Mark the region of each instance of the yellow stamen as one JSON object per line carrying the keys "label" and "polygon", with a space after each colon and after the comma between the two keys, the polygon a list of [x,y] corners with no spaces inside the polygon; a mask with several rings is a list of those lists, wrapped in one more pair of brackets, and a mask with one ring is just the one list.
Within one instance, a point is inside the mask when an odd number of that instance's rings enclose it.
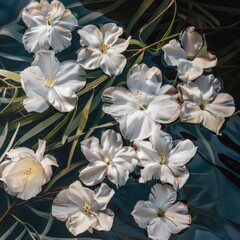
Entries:
{"label": "yellow stamen", "polygon": [[49,25],[47,26],[51,25],[50,20],[50,19],[52,15],[53,14],[48,14],[45,18],[46,25]]}
{"label": "yellow stamen", "polygon": [[87,203],[85,203],[83,207],[83,210],[88,213],[91,213],[92,209],[91,205]]}
{"label": "yellow stamen", "polygon": [[102,53],[105,54],[107,53],[110,47],[109,45],[105,44],[102,46]]}
{"label": "yellow stamen", "polygon": [[209,105],[209,102],[206,100],[207,101],[203,101],[200,105],[201,106],[199,106],[201,110],[202,110],[206,109]]}
{"label": "yellow stamen", "polygon": [[31,175],[32,169],[30,168],[23,174],[27,177],[29,177]]}
{"label": "yellow stamen", "polygon": [[112,162],[112,156],[111,155],[107,155],[106,160],[107,165],[110,165]]}
{"label": "yellow stamen", "polygon": [[157,211],[157,216],[159,217],[163,217],[164,215],[164,211],[160,208],[158,208]]}
{"label": "yellow stamen", "polygon": [[44,86],[50,88],[52,86],[53,80],[51,79],[46,79],[44,83]]}
{"label": "yellow stamen", "polygon": [[137,90],[134,94],[134,98],[137,100],[139,100],[141,97],[142,95],[143,94],[138,91]]}
{"label": "yellow stamen", "polygon": [[165,152],[160,152],[159,155],[160,155],[160,159],[161,159],[159,163],[162,165],[165,164],[165,163],[167,159],[167,153]]}

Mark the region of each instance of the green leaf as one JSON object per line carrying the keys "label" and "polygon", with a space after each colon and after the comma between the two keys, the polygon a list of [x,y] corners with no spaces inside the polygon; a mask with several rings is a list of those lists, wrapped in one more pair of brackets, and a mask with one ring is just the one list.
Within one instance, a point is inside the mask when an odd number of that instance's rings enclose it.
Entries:
{"label": "green leaf", "polygon": [[[86,125],[86,123],[88,119],[90,109],[92,101],[94,95],[94,91],[92,95],[84,107],[81,113],[78,127],[76,133],[76,135],[83,133],[83,131]],[[67,165],[69,167],[71,163],[72,158],[77,144],[78,143],[78,139],[76,139],[72,144],[72,146],[69,155]]]}
{"label": "green leaf", "polygon": [[113,4],[106,7],[98,10],[99,11],[92,12],[85,16],[79,20],[79,25],[83,25],[92,21],[102,16],[107,13],[112,11],[120,6],[125,2],[127,1],[125,0],[117,0],[119,1],[115,1]]}
{"label": "green leaf", "polygon": [[34,214],[40,217],[48,219],[51,215],[50,213],[45,213],[47,212],[40,211],[28,205],[25,206],[30,209]]}
{"label": "green leaf", "polygon": [[14,230],[17,226],[18,224],[18,222],[15,222],[1,237],[0,239],[3,240],[7,239],[7,238]]}
{"label": "green leaf", "polygon": [[7,147],[2,155],[0,159],[0,162],[3,160],[6,154],[11,148],[13,145],[19,129],[20,127],[20,123],[19,123],[10,141]]}
{"label": "green leaf", "polygon": [[0,149],[1,149],[6,139],[8,131],[8,124],[7,122],[0,136]]}
{"label": "green leaf", "polygon": [[29,62],[29,63],[32,62],[32,58],[24,56],[17,56],[7,53],[0,52],[0,56],[8,59],[16,61]]}
{"label": "green leaf", "polygon": [[24,236],[26,233],[26,229],[24,229],[20,234],[21,235],[17,235],[19,236],[14,240],[21,240]]}
{"label": "green leaf", "polygon": [[131,19],[126,29],[126,30],[129,34],[131,30],[135,24],[138,20],[143,14],[152,4],[155,0],[144,0],[140,6],[137,11]]}
{"label": "green leaf", "polygon": [[64,115],[63,113],[57,113],[52,116],[48,118],[42,122],[40,123],[25,134],[17,141],[16,145],[19,145],[23,143],[29,139],[33,137],[48,127],[54,123]]}
{"label": "green leaf", "polygon": [[16,82],[21,83],[21,80],[20,75],[14,72],[13,72],[6,70],[0,69],[0,75],[6,77],[8,79],[10,79]]}

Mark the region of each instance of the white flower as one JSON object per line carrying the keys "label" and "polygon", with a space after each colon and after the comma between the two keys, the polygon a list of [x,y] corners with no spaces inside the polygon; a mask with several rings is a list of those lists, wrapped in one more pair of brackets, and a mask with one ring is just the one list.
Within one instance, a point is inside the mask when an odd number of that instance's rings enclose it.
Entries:
{"label": "white flower", "polygon": [[216,66],[217,62],[217,58],[209,52],[207,50],[206,43],[203,39],[201,35],[196,31],[195,32],[195,27],[191,26],[186,29],[179,37],[180,43],[175,40],[171,40],[169,43],[162,47],[162,49],[164,52],[164,58],[166,62],[169,66],[177,66],[178,74],[179,78],[184,81],[193,80],[202,75],[204,69],[212,68],[212,67]]}
{"label": "white flower", "polygon": [[133,171],[137,163],[137,156],[135,151],[132,147],[122,146],[122,139],[120,134],[116,133],[112,130],[107,130],[102,134],[101,139],[101,144],[100,146],[99,141],[96,137],[92,137],[81,142],[81,148],[88,161],[90,162],[88,166],[82,170],[80,172],[79,178],[84,184],[90,186],[95,185],[103,181],[107,175],[108,179],[118,187],[119,186],[125,185],[130,173]]}
{"label": "white flower", "polygon": [[53,156],[48,154],[44,156],[46,141],[40,140],[38,142],[38,148],[35,154],[33,150],[24,147],[20,148],[12,149],[7,153],[7,159],[0,164],[0,180],[4,182],[4,188],[8,193],[24,200],[27,200],[36,196],[42,190],[42,186],[47,183],[50,179],[52,175],[52,166],[58,166],[56,160]]}
{"label": "white flower", "polygon": [[114,214],[111,210],[106,208],[108,203],[114,195],[114,190],[110,188],[104,183],[101,184],[101,186],[93,191],[87,188],[83,187],[79,181],[76,181],[70,185],[69,188],[60,192],[53,201],[52,211],[52,215],[58,219],[62,221],[66,221],[66,226],[71,233],[75,236],[86,231],[87,230],[92,233],[93,229],[100,231],[109,231],[112,226],[114,218]]}
{"label": "white flower", "polygon": [[103,72],[111,76],[115,76],[121,74],[126,63],[126,57],[119,53],[124,52],[127,48],[129,44],[131,37],[126,40],[118,37],[123,34],[123,28],[119,27],[114,23],[108,23],[103,25],[100,29],[94,25],[88,25],[79,30],[78,32],[80,36],[80,43],[83,47],[79,52],[77,61],[86,69],[92,70],[101,67]]}
{"label": "white flower", "polygon": [[75,92],[83,88],[85,84],[85,79],[80,76],[85,75],[85,71],[74,61],[67,61],[60,63],[54,55],[54,51],[50,51],[42,50],[37,53],[31,67],[29,67],[20,73],[22,85],[27,97],[23,102],[25,109],[29,112],[33,111],[38,112],[43,112],[48,108],[50,104],[58,110],[62,112],[68,112],[72,110],[75,106],[77,102],[77,96]]}
{"label": "white flower", "polygon": [[70,10],[66,9],[62,3],[56,0],[53,0],[50,5],[47,0],[40,0],[40,2],[36,1],[32,1],[22,12],[22,18],[28,29],[23,36],[23,42],[25,49],[29,52],[33,52],[35,53],[41,49],[47,50],[51,47],[55,52],[59,52],[71,45],[72,34],[71,33],[76,27],[78,24],[77,20],[72,14]]}
{"label": "white flower", "polygon": [[169,185],[155,184],[151,190],[148,201],[138,201],[134,208],[132,214],[135,220],[139,227],[143,228],[147,228],[148,237],[154,240],[166,240],[170,238],[171,233],[177,234],[178,233],[189,226],[191,223],[191,216],[188,212],[188,206],[180,202],[173,203],[176,201],[177,195],[173,188]]}
{"label": "white flower", "polygon": [[225,93],[218,93],[221,89],[221,85],[218,79],[217,79],[212,75],[205,76],[203,75],[194,82],[189,82],[183,85],[179,85],[178,87],[180,95],[180,100],[184,101],[181,108],[180,120],[185,122],[194,123],[202,123],[204,127],[208,128],[210,130],[219,134],[219,131],[225,120],[225,118],[230,116],[235,112],[234,100],[229,94]]}
{"label": "white flower", "polygon": [[176,190],[180,189],[185,183],[189,176],[189,172],[185,166],[191,159],[196,153],[197,149],[194,145],[190,140],[179,140],[173,141],[171,136],[165,132],[161,131],[159,126],[157,126],[153,129],[151,137],[149,137],[150,141],[139,141],[141,140],[134,141],[134,145],[139,159],[139,165],[145,167],[141,172],[141,178],[138,180],[143,183],[152,179],[159,179],[163,182],[172,184]]}
{"label": "white flower", "polygon": [[130,90],[120,87],[112,87],[108,88],[103,92],[102,99],[104,103],[103,108],[104,112],[112,115],[119,123],[121,132],[126,139],[130,139],[132,141],[136,139],[143,139],[149,137],[150,134],[156,123],[164,123],[162,124],[170,123],[177,119],[179,115],[179,107],[174,97],[167,94],[174,94],[176,89],[169,85],[165,85],[161,88],[162,82],[162,78],[161,71],[155,67],[149,68],[144,64],[139,65],[136,65],[129,71],[127,79],[127,85]]}

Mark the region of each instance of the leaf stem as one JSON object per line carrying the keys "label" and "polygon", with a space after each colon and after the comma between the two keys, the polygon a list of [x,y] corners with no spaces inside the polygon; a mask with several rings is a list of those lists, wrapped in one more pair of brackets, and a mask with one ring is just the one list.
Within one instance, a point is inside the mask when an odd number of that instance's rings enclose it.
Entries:
{"label": "leaf stem", "polygon": [[16,199],[7,210],[2,216],[0,219],[0,223],[2,223],[2,221],[9,215],[7,214],[11,214],[10,213],[17,203],[18,199]]}

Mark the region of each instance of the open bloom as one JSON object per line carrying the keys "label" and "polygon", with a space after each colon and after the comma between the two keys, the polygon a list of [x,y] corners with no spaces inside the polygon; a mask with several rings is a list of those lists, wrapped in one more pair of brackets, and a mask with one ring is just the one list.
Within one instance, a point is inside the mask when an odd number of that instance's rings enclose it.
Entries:
{"label": "open bloom", "polygon": [[181,85],[181,83],[178,87],[180,95],[180,99],[183,103],[181,109],[180,120],[185,122],[194,123],[202,123],[204,127],[208,128],[210,130],[219,134],[219,131],[225,120],[225,117],[229,117],[233,114],[235,110],[234,99],[229,94],[225,93],[218,93],[221,89],[219,80],[212,75],[203,76],[203,75],[194,82],[189,82],[185,84]]}
{"label": "open bloom", "polygon": [[39,140],[38,145],[39,145],[35,154],[33,150],[24,147],[12,149],[7,153],[7,159],[0,164],[0,180],[4,182],[4,188],[8,193],[24,200],[27,200],[36,196],[42,190],[42,186],[47,183],[50,179],[52,175],[52,166],[58,166],[56,160],[53,156],[48,154],[44,156],[46,141]]}
{"label": "open bloom", "polygon": [[169,85],[165,85],[161,88],[162,82],[162,77],[161,72],[157,67],[148,68],[144,63],[139,65],[135,65],[128,73],[127,82],[128,90],[122,87],[110,87],[105,90],[102,95],[102,101],[104,102],[103,109],[104,112],[112,115],[119,123],[121,132],[126,139],[130,139],[132,141],[136,139],[143,139],[148,137],[156,123],[164,123],[162,124],[170,123],[177,119],[179,115],[179,107],[173,96],[168,94],[175,94],[175,88]]}
{"label": "open bloom", "polygon": [[145,168],[141,171],[141,175],[140,182],[144,182],[148,181],[152,179],[159,179],[163,182],[172,184],[176,190],[180,189],[185,183],[189,176],[189,172],[185,166],[191,159],[196,153],[197,149],[194,145],[190,140],[177,140],[173,141],[171,135],[160,130],[159,125],[153,129],[152,134],[149,138],[151,142],[147,141],[139,140],[134,141],[134,145],[139,159],[139,165]]}
{"label": "open bloom", "polygon": [[90,70],[100,68],[104,71],[103,72],[111,76],[115,76],[121,74],[126,64],[126,60],[125,56],[120,54],[126,50],[129,44],[131,37],[127,39],[119,38],[119,37],[123,32],[123,28],[119,27],[114,23],[108,23],[103,25],[100,29],[94,25],[88,25],[79,30],[78,32],[80,36],[80,43],[83,47],[79,52],[77,60],[83,68]]}
{"label": "open bloom", "polygon": [[79,179],[85,184],[89,186],[95,185],[103,181],[107,175],[108,179],[116,185],[119,186],[125,185],[130,173],[133,171],[137,163],[137,158],[135,150],[132,147],[122,146],[122,139],[120,134],[116,133],[112,130],[107,130],[102,134],[101,139],[101,145],[99,144],[99,140],[94,137],[87,139],[81,143],[81,148],[88,161],[90,162],[88,166],[80,171]]}
{"label": "open bloom", "polygon": [[41,49],[47,50],[51,47],[55,52],[59,52],[71,45],[72,34],[71,33],[76,27],[78,24],[77,20],[72,14],[70,10],[66,9],[62,3],[56,0],[54,0],[49,4],[47,0],[40,0],[40,2],[36,1],[32,1],[22,12],[22,18],[28,29],[23,36],[23,42],[25,49],[29,52],[33,52],[35,53]]}
{"label": "open bloom", "polygon": [[177,195],[173,188],[169,185],[155,184],[151,190],[148,201],[139,201],[135,206],[132,214],[135,220],[139,227],[143,228],[147,228],[148,237],[154,240],[166,240],[170,238],[171,233],[177,234],[178,233],[189,226],[191,223],[191,216],[188,212],[188,207],[184,204],[180,202],[173,203],[176,201]]}
{"label": "open bloom", "polygon": [[174,39],[161,48],[164,52],[164,58],[166,62],[169,66],[177,66],[178,74],[179,78],[184,81],[193,80],[202,75],[204,69],[212,68],[212,67],[216,66],[217,62],[217,58],[209,52],[207,50],[206,43],[202,36],[196,31],[195,32],[195,27],[191,26],[186,29],[179,37],[180,43]]}
{"label": "open bloom", "polygon": [[62,221],[66,221],[66,226],[71,233],[75,236],[86,231],[87,230],[92,233],[93,229],[100,231],[109,231],[112,226],[114,218],[114,213],[110,209],[106,208],[108,203],[114,195],[114,190],[110,188],[104,183],[101,184],[101,186],[93,191],[87,188],[83,187],[79,181],[76,181],[70,185],[69,188],[60,192],[53,201],[52,211],[52,215],[58,219]]}
{"label": "open bloom", "polygon": [[75,106],[77,102],[77,96],[75,92],[83,88],[85,84],[86,80],[80,76],[85,75],[85,71],[74,61],[67,61],[60,63],[55,56],[54,51],[50,51],[42,50],[37,53],[31,67],[29,67],[20,73],[22,85],[27,97],[23,102],[25,109],[29,112],[35,111],[36,112],[43,112],[48,108],[50,104],[58,110],[62,112],[68,112],[72,110]]}

